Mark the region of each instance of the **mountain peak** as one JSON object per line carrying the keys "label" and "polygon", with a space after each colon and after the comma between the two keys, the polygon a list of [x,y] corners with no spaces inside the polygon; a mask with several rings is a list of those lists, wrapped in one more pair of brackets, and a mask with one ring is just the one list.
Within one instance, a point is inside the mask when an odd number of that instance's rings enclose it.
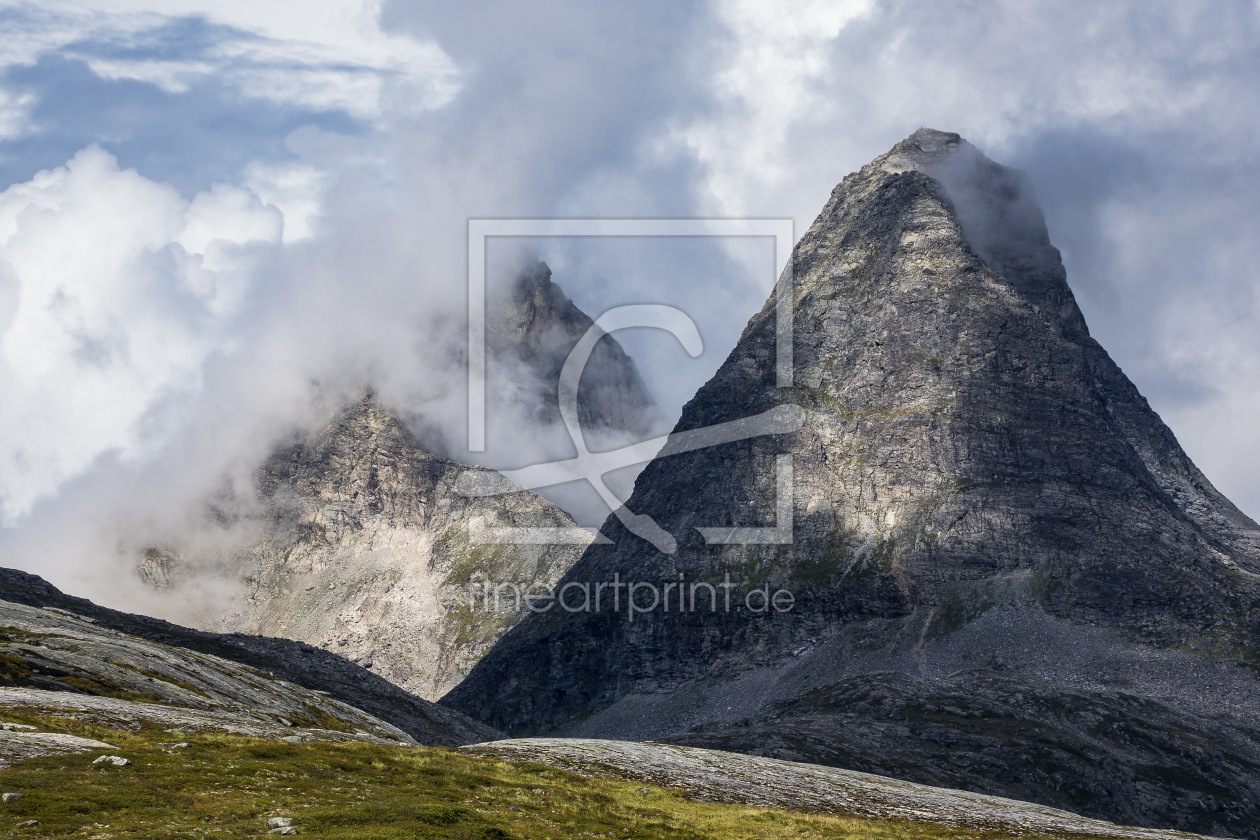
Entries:
{"label": "mountain peak", "polygon": [[[540,420],[559,421],[558,382],[565,360],[583,335],[593,326],[595,320],[581,310],[552,278],[552,271],[545,262],[539,261],[524,267],[517,275],[508,295],[498,305],[492,327],[495,345],[503,355],[515,356],[534,377],[537,387],[534,399]],[[584,429],[642,438],[659,431],[660,413],[635,364],[612,335],[600,338],[585,368],[578,395],[578,413]]]}
{"label": "mountain peak", "polygon": [[[871,204],[871,191],[885,185],[888,176],[912,177],[913,172],[933,183],[924,188],[932,192],[961,231],[968,249],[999,279],[1027,301],[1064,336],[1075,338],[1088,336],[1088,329],[1069,286],[1059,250],[1051,243],[1047,226],[1032,185],[1025,173],[994,162],[958,134],[922,128],[839,184],[815,225],[835,227],[833,206],[838,199],[852,203]],[[878,198],[874,204],[887,209],[890,203]]]}
{"label": "mountain peak", "polygon": [[[794,385],[777,387],[775,296],[754,316],[727,360],[682,411],[675,435],[747,418],[789,403],[805,410],[799,430],[659,457],[642,470],[627,508],[652,518],[678,541],[676,554],[661,555],[611,518],[601,530],[613,544],[590,546],[565,581],[723,581],[792,592],[795,606],[783,613],[656,611],[633,619],[613,613],[530,616],[501,642],[444,701],[506,731],[677,741],[814,761],[1037,801],[1126,822],[1172,821],[1180,828],[1226,834],[1258,831],[1198,805],[1212,789],[1260,806],[1260,791],[1242,778],[1260,778],[1260,732],[1246,717],[1260,713],[1253,653],[1260,639],[1260,532],[1193,465],[1169,430],[1087,330],[1026,177],[990,160],[958,136],[923,129],[841,182],[792,253]],[[1224,773],[1188,757],[1187,734],[1196,731],[1250,771]],[[736,544],[709,541],[717,530],[773,529],[771,541]],[[1143,729],[1139,740],[1114,727],[1079,722],[1124,720]],[[785,498],[779,463],[791,463]]]}
{"label": "mountain peak", "polygon": [[919,129],[904,140],[898,143],[887,153],[874,160],[871,165],[877,165],[889,172],[897,172],[909,170],[927,171],[961,150],[975,148],[957,133],[945,132],[925,127]]}

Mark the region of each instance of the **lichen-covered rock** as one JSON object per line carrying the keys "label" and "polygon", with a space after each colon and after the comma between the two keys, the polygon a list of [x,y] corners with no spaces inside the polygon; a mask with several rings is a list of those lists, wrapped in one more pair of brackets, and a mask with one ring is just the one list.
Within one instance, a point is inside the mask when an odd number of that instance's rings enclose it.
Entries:
{"label": "lichen-covered rock", "polygon": [[[58,733],[0,731],[0,768],[8,767],[14,762],[46,755],[57,755],[78,753],[103,749],[114,749],[110,744],[86,738]],[[6,798],[12,796],[22,798],[20,794],[5,794],[4,802],[8,803],[17,800]]]}
{"label": "lichen-covered rock", "polygon": [[[791,256],[794,380],[789,388],[777,383],[775,296],[751,320],[730,357],[684,409],[675,435],[794,404],[805,410],[800,430],[656,458],[639,477],[628,508],[651,517],[678,541],[677,553],[664,554],[610,519],[602,529],[614,544],[591,546],[565,581],[718,581],[787,589],[796,597],[791,611],[668,612],[531,616],[506,637],[443,702],[510,732],[677,741],[780,755],[1034,801],[1120,822],[1260,838],[1260,695],[1255,652],[1260,646],[1260,528],[1211,486],[1133,385],[1089,334],[1031,193],[1019,174],[995,164],[957,136],[923,129],[839,184]],[[776,461],[792,456],[792,540],[787,545],[709,545],[698,528],[774,526],[777,522]]]}
{"label": "lichen-covered rock", "polygon": [[123,767],[131,765],[130,760],[120,756],[107,755],[96,758],[91,764],[101,766]]}

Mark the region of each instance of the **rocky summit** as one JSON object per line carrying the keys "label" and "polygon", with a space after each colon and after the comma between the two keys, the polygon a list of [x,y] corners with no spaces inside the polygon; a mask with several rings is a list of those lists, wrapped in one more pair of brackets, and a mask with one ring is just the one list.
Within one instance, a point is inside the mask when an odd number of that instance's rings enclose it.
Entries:
{"label": "rocky summit", "polygon": [[[531,374],[532,393],[528,395],[538,421],[556,423],[560,422],[558,386],[561,371],[572,350],[595,322],[566,296],[562,288],[552,280],[552,271],[545,262],[538,262],[521,269],[507,294],[493,304],[488,334],[493,352],[512,359]],[[583,370],[577,393],[578,417],[584,430],[641,439],[656,431],[661,419],[656,405],[633,360],[612,336],[605,334],[596,344]]]}
{"label": "rocky summit", "polygon": [[[508,733],[661,740],[811,762],[1032,801],[1120,823],[1260,838],[1260,626],[1260,528],[1211,486],[1130,381],[1089,333],[1031,191],[1021,174],[994,163],[957,135],[923,129],[842,181],[795,249],[783,278],[793,301],[792,379],[785,388],[776,368],[776,295],[752,318],[728,360],[686,406],[671,437],[692,440],[704,429],[796,405],[804,416],[799,428],[740,440],[716,435],[709,447],[669,446],[641,473],[627,507],[672,534],[678,548],[667,554],[610,519],[602,528],[613,544],[591,546],[564,579],[572,595],[607,582],[603,608],[529,615],[442,701]],[[649,583],[666,594],[662,608],[641,585],[637,612],[628,608],[626,582]]]}

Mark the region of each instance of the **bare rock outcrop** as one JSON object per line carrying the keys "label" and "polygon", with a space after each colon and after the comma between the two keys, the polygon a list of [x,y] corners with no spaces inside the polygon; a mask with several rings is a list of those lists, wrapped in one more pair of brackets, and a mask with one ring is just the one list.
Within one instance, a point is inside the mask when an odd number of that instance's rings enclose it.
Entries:
{"label": "bare rock outcrop", "polygon": [[[500,354],[514,356],[521,366],[533,373],[535,388],[533,399],[539,421],[559,422],[557,386],[562,368],[571,351],[595,321],[572,302],[553,279],[551,270],[544,261],[523,268],[504,300],[492,307],[491,346]],[[578,415],[584,430],[596,433],[620,433],[639,440],[657,432],[662,419],[656,405],[635,364],[613,336],[606,335],[598,341],[584,369],[577,393]]]}
{"label": "bare rock outcrop", "polygon": [[[216,729],[265,737],[364,738],[393,742],[452,746],[497,737],[495,730],[406,692],[342,658],[304,644],[281,639],[205,633],[151,618],[120,613],[64,594],[40,578],[20,571],[0,569],[0,708],[69,714],[113,728],[137,728],[142,722],[193,729]],[[13,727],[6,738],[21,742],[22,727]]]}
{"label": "bare rock outcrop", "polygon": [[1199,835],[1121,826],[1026,802],[911,783],[886,777],[822,766],[702,749],[608,740],[535,738],[507,740],[463,747],[464,752],[511,761],[538,763],[585,775],[625,778],[678,790],[699,801],[782,808],[951,826],[978,832],[1119,838],[1134,840],[1175,840]]}

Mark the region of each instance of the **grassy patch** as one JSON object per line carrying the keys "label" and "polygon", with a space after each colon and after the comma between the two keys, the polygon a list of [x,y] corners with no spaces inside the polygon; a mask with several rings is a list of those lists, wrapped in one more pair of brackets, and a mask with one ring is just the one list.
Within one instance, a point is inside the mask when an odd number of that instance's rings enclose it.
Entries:
{"label": "grassy patch", "polygon": [[854,549],[845,542],[828,548],[825,553],[819,554],[796,565],[790,573],[790,580],[799,583],[819,586],[834,583],[837,577],[846,570],[853,561]]}
{"label": "grassy patch", "polygon": [[335,716],[317,707],[303,702],[302,707],[305,713],[305,719],[300,715],[294,715],[299,725],[309,725],[313,727],[342,732],[353,732],[358,728]]}
{"label": "grassy patch", "polygon": [[[72,721],[23,715],[24,721],[107,741],[133,762],[130,767],[101,769],[90,764],[96,753],[35,759],[0,771],[0,789],[25,795],[20,801],[0,807],[0,835],[25,837],[168,838],[263,836],[268,816],[287,816],[303,835],[324,838],[446,838],[453,840],[499,840],[543,838],[664,838],[742,840],[746,838],[864,838],[920,838],[1007,837],[1004,833],[967,831],[941,826],[688,801],[677,791],[620,780],[586,778],[535,765],[472,757],[448,750],[356,744],[300,744],[227,736],[121,732]],[[17,830],[16,824],[35,819],[40,825]],[[191,742],[188,748],[172,748],[177,739]]]}

